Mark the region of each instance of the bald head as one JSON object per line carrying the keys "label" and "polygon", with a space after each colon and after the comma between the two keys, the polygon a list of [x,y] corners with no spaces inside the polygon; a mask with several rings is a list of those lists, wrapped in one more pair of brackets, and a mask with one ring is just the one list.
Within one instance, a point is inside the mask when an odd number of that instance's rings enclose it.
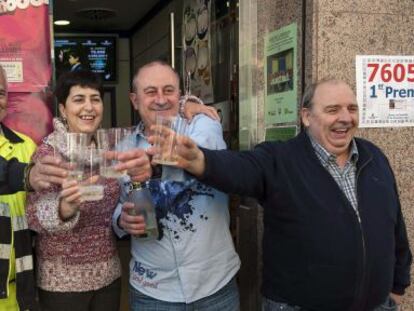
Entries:
{"label": "bald head", "polygon": [[152,67],[158,66],[162,66],[167,68],[173,73],[176,78],[177,85],[179,85],[179,81],[180,79],[178,74],[169,64],[165,62],[160,60],[156,60],[146,64],[137,69],[134,75],[133,81],[132,84],[132,89],[135,94],[137,91],[139,82],[142,72],[148,70]]}
{"label": "bald head", "polygon": [[344,84],[348,85],[344,81],[332,78],[325,78],[321,80],[308,86],[305,90],[302,99],[301,107],[311,109],[314,103],[314,98],[316,90],[318,87],[324,84],[329,84],[333,85],[338,84]]}

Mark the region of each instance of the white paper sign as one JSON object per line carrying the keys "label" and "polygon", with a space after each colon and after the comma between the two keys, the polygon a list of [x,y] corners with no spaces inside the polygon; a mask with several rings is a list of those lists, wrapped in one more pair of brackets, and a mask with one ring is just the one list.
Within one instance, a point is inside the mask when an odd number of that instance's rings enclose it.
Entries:
{"label": "white paper sign", "polygon": [[357,98],[359,106],[359,127],[391,127],[414,126],[414,56],[374,56],[356,56],[356,74]]}
{"label": "white paper sign", "polygon": [[4,61],[0,60],[0,64],[4,69],[6,72],[8,82],[15,82],[19,83],[23,82],[23,61]]}

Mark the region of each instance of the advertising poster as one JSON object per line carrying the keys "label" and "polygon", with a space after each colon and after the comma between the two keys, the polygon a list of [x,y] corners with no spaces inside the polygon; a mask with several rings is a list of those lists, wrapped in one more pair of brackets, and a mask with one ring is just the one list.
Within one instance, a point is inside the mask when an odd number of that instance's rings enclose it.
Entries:
{"label": "advertising poster", "polygon": [[190,75],[190,90],[192,94],[201,98],[206,103],[214,103],[212,74],[211,69],[211,43],[210,24],[211,4],[211,0],[184,0],[183,27],[183,45],[184,49],[183,62],[183,77]]}
{"label": "advertising poster", "polygon": [[8,100],[7,115],[3,122],[9,127],[30,136],[37,144],[44,136],[50,132],[52,124],[51,101],[51,95],[48,89],[52,75],[51,54],[50,49],[49,0],[38,0],[22,1],[12,0],[8,1],[0,0],[0,63],[6,71],[8,82]]}
{"label": "advertising poster", "polygon": [[356,56],[356,75],[357,97],[359,108],[359,127],[391,127],[414,126],[414,56],[374,56]]}
{"label": "advertising poster", "polygon": [[57,79],[63,72],[72,71],[89,70],[99,75],[104,82],[116,82],[116,36],[88,36],[82,37],[60,36],[55,38],[54,43],[56,74]]}
{"label": "advertising poster", "polygon": [[265,103],[265,122],[266,126],[297,121],[297,60],[297,26],[295,23],[284,27],[276,31],[269,33],[265,38],[265,53],[264,57],[265,87],[266,96]]}
{"label": "advertising poster", "polygon": [[51,77],[52,70],[50,52],[50,38],[48,8],[49,0],[23,1],[6,1],[0,0],[0,62],[7,72],[9,79],[9,92],[37,92],[47,87]]}

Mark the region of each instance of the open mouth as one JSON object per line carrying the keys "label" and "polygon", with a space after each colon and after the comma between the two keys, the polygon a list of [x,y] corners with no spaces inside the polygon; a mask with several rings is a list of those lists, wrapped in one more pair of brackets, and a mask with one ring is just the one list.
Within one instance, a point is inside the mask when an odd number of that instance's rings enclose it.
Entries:
{"label": "open mouth", "polygon": [[334,137],[337,138],[343,138],[347,137],[347,135],[350,129],[348,128],[338,128],[336,129],[332,129],[331,132],[332,132]]}
{"label": "open mouth", "polygon": [[172,106],[167,104],[162,106],[161,105],[153,107],[150,109],[154,112],[167,112],[172,110]]}
{"label": "open mouth", "polygon": [[79,118],[84,121],[91,121],[95,120],[95,116],[87,115],[82,115],[84,116],[80,116]]}

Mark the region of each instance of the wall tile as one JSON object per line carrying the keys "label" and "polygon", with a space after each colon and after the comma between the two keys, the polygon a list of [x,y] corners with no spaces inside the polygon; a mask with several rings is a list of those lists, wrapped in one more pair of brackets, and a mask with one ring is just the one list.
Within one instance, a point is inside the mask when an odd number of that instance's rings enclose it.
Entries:
{"label": "wall tile", "polygon": [[400,0],[369,0],[371,1],[363,0],[315,0],[317,3],[319,12],[330,12],[334,11],[360,13],[376,14],[380,13],[381,14],[385,13],[390,14],[402,14],[402,6]]}
{"label": "wall tile", "polygon": [[317,19],[317,34],[315,48],[317,79],[327,76],[331,76],[348,81],[353,85],[355,84],[355,55],[362,55],[379,54],[392,55],[401,50],[401,45],[400,30],[394,26],[400,24],[402,19],[400,15],[380,14],[350,13],[343,13],[319,12]]}

